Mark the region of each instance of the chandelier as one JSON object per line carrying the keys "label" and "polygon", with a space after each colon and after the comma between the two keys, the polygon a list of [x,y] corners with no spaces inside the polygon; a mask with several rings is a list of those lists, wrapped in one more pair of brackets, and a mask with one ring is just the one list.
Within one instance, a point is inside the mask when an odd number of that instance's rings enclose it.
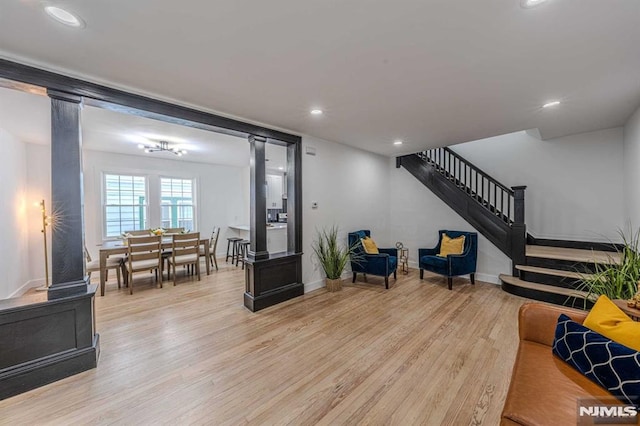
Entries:
{"label": "chandelier", "polygon": [[159,141],[155,143],[150,145],[139,144],[137,148],[142,149],[147,153],[160,152],[169,152],[175,155],[180,156],[187,154],[187,151],[183,149],[179,149],[170,146],[168,142],[164,141]]}

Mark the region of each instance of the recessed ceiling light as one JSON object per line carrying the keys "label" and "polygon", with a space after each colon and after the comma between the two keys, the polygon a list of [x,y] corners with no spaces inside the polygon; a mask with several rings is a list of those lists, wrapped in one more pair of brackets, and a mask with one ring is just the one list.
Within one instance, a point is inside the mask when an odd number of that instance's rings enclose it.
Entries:
{"label": "recessed ceiling light", "polygon": [[403,143],[403,141],[401,140],[397,140],[392,144],[397,145],[402,145]]}
{"label": "recessed ceiling light", "polygon": [[84,21],[80,18],[72,13],[64,9],[54,6],[46,6],[44,9],[47,14],[52,18],[61,23],[65,25],[77,28],[81,28],[85,26]]}
{"label": "recessed ceiling light", "polygon": [[309,112],[313,115],[321,115],[323,114],[323,110],[319,109],[313,109]]}
{"label": "recessed ceiling light", "polygon": [[560,101],[552,101],[547,103],[542,106],[543,108],[547,108],[559,105],[560,103]]}
{"label": "recessed ceiling light", "polygon": [[280,166],[282,167],[278,167],[278,170],[284,170],[284,167]]}
{"label": "recessed ceiling light", "polygon": [[548,0],[521,0],[520,3],[522,8],[532,8],[540,5],[541,4],[546,2]]}

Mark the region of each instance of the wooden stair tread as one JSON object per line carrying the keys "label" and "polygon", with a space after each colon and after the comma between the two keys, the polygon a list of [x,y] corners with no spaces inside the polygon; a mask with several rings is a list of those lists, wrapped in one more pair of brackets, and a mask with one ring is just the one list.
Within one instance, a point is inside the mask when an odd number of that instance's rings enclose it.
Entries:
{"label": "wooden stair tread", "polygon": [[517,286],[534,290],[563,295],[569,297],[586,298],[588,294],[587,292],[572,289],[525,281],[510,275],[501,274],[499,278],[503,281],[511,285]]}
{"label": "wooden stair tread", "polygon": [[561,277],[565,277],[575,279],[591,278],[594,275],[590,274],[584,274],[577,272],[546,268],[526,265],[516,265],[516,269],[523,271],[547,275],[551,275]]}
{"label": "wooden stair tread", "polygon": [[616,264],[621,262],[621,254],[617,252],[613,252],[556,247],[533,245],[526,245],[526,256],[531,257],[544,258],[570,261],[588,263],[611,264]]}

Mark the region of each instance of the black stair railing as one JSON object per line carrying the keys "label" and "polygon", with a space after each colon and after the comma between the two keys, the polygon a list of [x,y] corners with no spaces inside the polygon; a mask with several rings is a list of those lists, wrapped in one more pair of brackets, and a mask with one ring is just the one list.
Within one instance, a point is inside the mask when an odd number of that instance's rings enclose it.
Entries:
{"label": "black stair railing", "polygon": [[525,189],[520,187],[509,188],[479,168],[450,149],[445,147],[420,152],[416,154],[421,160],[431,165],[441,174],[478,203],[508,225],[510,226],[520,221],[524,222],[524,217],[516,217],[525,211],[520,205],[516,207],[516,203],[524,202],[524,194],[516,196],[516,191]]}
{"label": "black stair railing", "polygon": [[[526,264],[525,186],[516,186],[509,188],[473,164],[447,147],[428,150],[404,157],[413,157],[430,169],[457,188],[467,200],[480,206],[480,210],[488,212],[487,217],[493,217],[492,221],[505,226],[508,231],[506,237],[494,228],[487,226],[478,216],[463,208],[458,203],[446,199],[444,193],[431,185],[424,175],[412,166],[410,160],[407,165],[412,173],[433,190],[463,217],[471,223],[499,248],[511,258],[513,265],[513,273],[516,277],[518,273],[516,266]],[[397,168],[403,166],[403,157],[398,157],[396,161]]]}

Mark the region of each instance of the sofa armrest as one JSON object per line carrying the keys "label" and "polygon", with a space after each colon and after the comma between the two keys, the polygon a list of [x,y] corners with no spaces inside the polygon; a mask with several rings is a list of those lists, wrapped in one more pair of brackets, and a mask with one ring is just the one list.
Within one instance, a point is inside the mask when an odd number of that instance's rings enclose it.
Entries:
{"label": "sofa armrest", "polygon": [[582,323],[589,312],[558,306],[550,305],[539,303],[525,303],[520,307],[519,314],[519,334],[520,340],[525,340],[540,343],[552,347],[555,334],[555,330],[560,313],[568,316],[574,321]]}

